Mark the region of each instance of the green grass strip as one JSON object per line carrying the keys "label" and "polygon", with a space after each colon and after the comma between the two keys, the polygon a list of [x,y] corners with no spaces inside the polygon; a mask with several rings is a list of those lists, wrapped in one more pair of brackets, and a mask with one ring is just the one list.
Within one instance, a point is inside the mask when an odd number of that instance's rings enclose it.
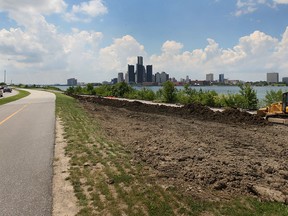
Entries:
{"label": "green grass strip", "polygon": [[20,99],[25,97],[31,94],[30,93],[30,92],[22,90],[17,89],[19,90],[16,91],[20,92],[18,94],[10,97],[0,99],[0,105],[6,104]]}

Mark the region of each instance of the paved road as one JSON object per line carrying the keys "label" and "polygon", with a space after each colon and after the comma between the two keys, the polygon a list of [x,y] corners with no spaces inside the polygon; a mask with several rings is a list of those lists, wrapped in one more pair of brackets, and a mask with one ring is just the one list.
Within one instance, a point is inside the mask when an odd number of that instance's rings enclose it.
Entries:
{"label": "paved road", "polygon": [[52,201],[52,165],[54,144],[55,114],[55,95],[51,93],[32,90],[28,90],[32,93],[27,97],[22,99],[5,105],[0,106],[0,216],[42,216],[51,215]]}

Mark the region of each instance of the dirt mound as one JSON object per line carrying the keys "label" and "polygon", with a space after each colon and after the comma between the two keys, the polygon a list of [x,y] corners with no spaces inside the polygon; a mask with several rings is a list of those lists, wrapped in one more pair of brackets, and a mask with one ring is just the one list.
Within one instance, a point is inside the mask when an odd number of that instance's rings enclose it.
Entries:
{"label": "dirt mound", "polygon": [[215,111],[217,112],[212,111],[209,107],[202,105],[198,103],[189,104],[182,107],[177,107],[162,105],[154,105],[150,104],[142,103],[138,101],[134,101],[120,100],[111,98],[111,99],[94,96],[75,96],[78,100],[95,103],[107,106],[110,106],[118,108],[125,108],[129,110],[134,111],[148,113],[160,114],[169,115],[174,115],[186,118],[196,118],[202,120],[209,121],[213,121],[230,124],[238,124],[261,125],[265,125],[269,124],[262,118],[258,116],[254,115],[235,109],[230,108],[223,111],[224,112]]}

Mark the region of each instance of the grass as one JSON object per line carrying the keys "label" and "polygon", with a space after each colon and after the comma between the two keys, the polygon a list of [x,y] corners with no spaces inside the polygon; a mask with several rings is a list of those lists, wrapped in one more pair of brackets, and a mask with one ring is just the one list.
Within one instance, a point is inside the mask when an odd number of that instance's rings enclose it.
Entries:
{"label": "grass", "polygon": [[1,105],[15,101],[25,97],[29,95],[30,93],[26,91],[22,90],[17,89],[19,90],[16,91],[20,92],[18,94],[10,97],[6,97],[1,99],[0,101],[0,105]]}
{"label": "grass", "polygon": [[101,127],[95,118],[85,111],[78,102],[74,99],[65,95],[56,93],[56,111],[58,116],[62,119],[65,131],[64,136],[68,143],[65,154],[71,157],[70,163],[71,167],[69,171],[70,175],[68,179],[72,184],[81,209],[77,215],[136,215],[159,215],[163,216],[176,215],[231,215],[235,216],[250,215],[284,215],[288,215],[288,206],[283,204],[268,202],[260,202],[255,199],[242,197],[241,198],[225,202],[217,202],[199,201],[183,195],[175,188],[164,190],[154,179],[150,177],[148,171],[143,168],[143,164],[135,164],[131,162],[132,157],[131,153],[122,147],[120,143],[107,140],[102,134]]}

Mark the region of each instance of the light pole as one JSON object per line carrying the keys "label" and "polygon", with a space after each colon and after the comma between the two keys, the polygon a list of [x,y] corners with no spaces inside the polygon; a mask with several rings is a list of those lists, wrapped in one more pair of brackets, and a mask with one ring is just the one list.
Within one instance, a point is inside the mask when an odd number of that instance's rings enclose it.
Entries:
{"label": "light pole", "polygon": [[4,70],[4,82],[6,85],[6,70]]}

